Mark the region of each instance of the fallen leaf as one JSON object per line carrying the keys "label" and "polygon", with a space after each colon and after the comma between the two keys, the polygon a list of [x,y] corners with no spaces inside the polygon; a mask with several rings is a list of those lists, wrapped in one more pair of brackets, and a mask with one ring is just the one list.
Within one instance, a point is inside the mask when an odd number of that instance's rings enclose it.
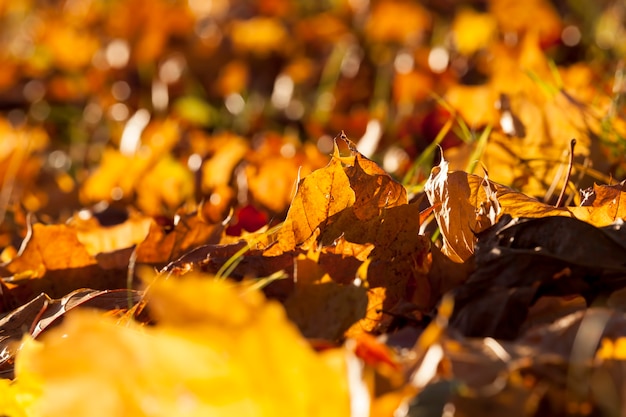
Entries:
{"label": "fallen leaf", "polygon": [[383,209],[395,207],[401,205],[407,204],[407,196],[405,188],[400,184],[392,179],[389,175],[374,162],[364,157],[359,153],[355,152],[353,166],[348,166],[345,170],[356,198],[353,204],[352,209],[358,220],[362,221],[366,221],[380,215]]}
{"label": "fallen leaf", "polygon": [[177,259],[191,249],[202,245],[218,243],[223,229],[223,225],[206,223],[199,213],[179,213],[176,222],[173,227],[160,225],[154,222],[150,223],[148,233],[144,240],[138,243],[135,252],[137,262],[155,265],[163,265]]}
{"label": "fallen leaf", "polygon": [[15,354],[20,348],[20,342],[26,334],[36,338],[47,329],[60,322],[62,317],[69,311],[79,306],[109,311],[116,310],[120,312],[127,308],[129,304],[133,305],[140,299],[141,293],[135,290],[99,290],[81,289],[72,292],[60,299],[54,300],[43,293],[29,302],[10,312],[0,320],[0,350],[3,354],[0,361],[0,377],[5,378],[13,378],[13,365],[15,358]]}
{"label": "fallen leaf", "polygon": [[475,270],[463,285],[456,289],[456,305],[452,325],[469,335],[515,338],[527,316],[529,308],[541,295],[580,295],[590,302],[597,296],[626,286],[623,276],[626,272],[626,264],[623,260],[626,249],[623,242],[615,239],[614,234],[623,235],[623,231],[610,228],[600,229],[576,219],[558,216],[533,219],[512,219],[504,215],[495,226],[479,234],[475,259]]}
{"label": "fallen leaf", "polygon": [[335,144],[335,152],[327,166],[311,173],[299,181],[297,191],[289,209],[284,224],[278,233],[277,249],[284,251],[293,250],[297,245],[302,243],[313,234],[314,230],[319,227],[331,217],[346,208],[354,204],[355,200],[354,192],[350,187],[349,177],[344,170],[339,156],[339,152]]}
{"label": "fallen leaf", "polygon": [[261,56],[265,56],[272,52],[279,52],[283,50],[288,40],[288,35],[280,20],[271,18],[256,17],[248,20],[240,20],[232,22],[231,30],[231,34],[234,45],[236,49],[246,52],[250,52]]}
{"label": "fallen leaf", "polygon": [[101,253],[112,252],[117,250],[131,247],[145,240],[149,232],[151,222],[150,218],[135,214],[122,223],[110,226],[101,226],[98,220],[89,214],[81,216],[80,214],[71,219],[68,225],[75,228],[78,241],[82,244],[91,256],[95,256]]}
{"label": "fallen leaf", "polygon": [[[434,213],[442,233],[443,241],[442,252],[456,262],[466,261],[474,252],[475,236],[493,223],[503,213],[518,217],[573,216],[568,210],[550,206],[509,188],[495,183],[487,179],[460,171],[448,172],[448,162],[443,158],[439,165],[433,169],[429,178],[424,187],[427,196],[431,204],[435,206]],[[494,198],[501,207],[501,212],[494,217],[489,215],[489,208],[495,203]]]}
{"label": "fallen leaf", "polygon": [[5,268],[11,273],[32,278],[42,278],[47,270],[59,270],[84,267],[96,264],[96,260],[79,240],[77,230],[71,226],[61,225],[44,225],[36,222],[32,227],[30,234],[24,241],[17,257],[12,260]]}
{"label": "fallen leaf", "polygon": [[607,226],[619,219],[623,220],[626,219],[626,194],[623,182],[614,186],[600,185],[594,184],[593,188],[582,191],[584,199],[580,207],[569,207],[569,210],[579,219],[587,222],[599,227]]}
{"label": "fallen leaf", "polygon": [[346,330],[356,322],[365,317],[368,306],[367,290],[363,287],[359,287],[351,284],[344,285],[328,280],[323,282],[301,285],[297,285],[294,291],[285,302],[285,308],[288,316],[298,327],[304,336],[308,338],[329,340],[334,341],[341,340]]}
{"label": "fallen leaf", "polygon": [[420,5],[405,1],[397,1],[393,1],[377,3],[373,9],[368,19],[365,27],[367,36],[373,41],[378,42],[396,42],[399,44],[415,44],[420,41],[423,34],[431,25],[431,17],[429,12]]}
{"label": "fallen leaf", "polygon": [[495,39],[497,28],[497,23],[492,14],[486,13],[477,13],[470,9],[462,9],[455,17],[452,26],[452,33],[454,37],[454,44],[457,50],[462,54],[469,55],[489,45],[489,43]]}
{"label": "fallen leaf", "polygon": [[144,327],[131,323],[125,326],[116,325],[114,320],[89,311],[78,311],[68,315],[62,325],[48,332],[37,342],[27,339],[17,357],[16,368],[18,394],[33,395],[33,400],[28,409],[39,415],[135,415],[149,413],[156,416],[184,414],[189,415],[245,415],[255,416],[278,415],[349,415],[349,400],[345,361],[333,351],[318,355],[309,347],[293,325],[286,320],[283,308],[276,302],[266,301],[260,293],[232,283],[203,277],[188,277],[183,280],[159,279],[151,284],[148,296],[151,313],[158,323],[153,327]]}
{"label": "fallen leaf", "polygon": [[132,248],[122,249],[111,252],[100,252],[96,256],[92,256],[78,238],[77,227],[66,225],[46,225],[36,223],[31,226],[31,231],[24,241],[18,255],[9,262],[1,271],[8,290],[3,296],[10,299],[9,305],[22,304],[44,292],[54,298],[60,298],[79,288],[106,289],[126,288],[128,284],[126,273]]}

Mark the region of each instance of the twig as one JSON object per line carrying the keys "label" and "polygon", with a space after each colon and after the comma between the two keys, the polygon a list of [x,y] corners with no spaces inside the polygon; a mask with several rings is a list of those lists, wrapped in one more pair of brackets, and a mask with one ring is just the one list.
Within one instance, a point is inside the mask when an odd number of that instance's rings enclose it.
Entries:
{"label": "twig", "polygon": [[567,187],[571,174],[573,164],[574,154],[574,150],[576,142],[576,139],[572,139],[570,142],[570,150],[568,166],[567,174],[565,178],[565,181],[558,199],[554,207],[560,207],[563,201]]}

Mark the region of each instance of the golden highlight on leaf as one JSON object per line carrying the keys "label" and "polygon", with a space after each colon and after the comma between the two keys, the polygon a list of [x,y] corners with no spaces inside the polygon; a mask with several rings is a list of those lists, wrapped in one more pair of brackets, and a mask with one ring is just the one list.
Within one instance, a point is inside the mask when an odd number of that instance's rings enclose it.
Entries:
{"label": "golden highlight on leaf", "polygon": [[32,232],[19,254],[7,265],[7,269],[14,273],[31,271],[33,278],[42,277],[47,270],[59,270],[84,267],[95,264],[96,260],[79,240],[76,229],[65,225],[45,225],[37,223],[32,226]]}
{"label": "golden highlight on leaf", "polygon": [[202,277],[180,280],[157,280],[149,289],[149,302],[158,324],[153,327],[142,327],[132,324],[120,327],[111,319],[90,311],[80,311],[69,315],[60,327],[51,331],[39,342],[31,342],[18,354],[16,395],[25,394],[34,397],[28,409],[38,416],[78,415],[111,416],[152,415],[156,416],[187,415],[193,416],[212,415],[222,416],[243,415],[256,416],[331,415],[344,416],[349,413],[345,364],[330,355],[315,353],[303,340],[293,325],[286,320],[284,310],[275,302],[265,300],[261,294],[234,283]]}

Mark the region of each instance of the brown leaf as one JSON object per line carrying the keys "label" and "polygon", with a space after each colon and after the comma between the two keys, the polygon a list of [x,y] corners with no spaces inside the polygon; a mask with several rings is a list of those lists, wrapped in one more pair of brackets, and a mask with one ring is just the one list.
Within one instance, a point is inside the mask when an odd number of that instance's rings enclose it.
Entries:
{"label": "brown leaf", "polygon": [[7,378],[12,378],[14,356],[20,345],[19,343],[24,335],[28,334],[35,338],[47,329],[58,323],[60,318],[67,312],[79,306],[84,307],[96,308],[102,310],[119,310],[128,307],[129,303],[133,305],[140,300],[141,293],[134,290],[103,290],[79,289],[60,299],[54,300],[43,293],[27,303],[12,311],[0,320],[0,351],[4,352],[0,361],[0,377]]}
{"label": "brown leaf", "polygon": [[290,320],[297,324],[304,337],[332,340],[339,340],[347,329],[359,320],[365,317],[368,306],[367,289],[350,284],[344,285],[327,280],[323,282],[301,285],[297,285],[296,290],[285,302],[285,309]]}
{"label": "brown leaf", "polygon": [[386,299],[384,305],[385,310],[390,308],[403,300],[411,301],[421,308],[428,309],[436,302],[427,277],[429,266],[427,256],[430,246],[429,240],[424,236],[419,234],[419,208],[413,203],[386,209],[380,216],[362,224],[355,223],[351,229],[347,229],[344,236],[346,240],[362,243],[370,243],[374,246],[369,256],[371,263],[367,271],[367,280],[370,288],[381,287],[386,288]]}
{"label": "brown leaf", "polygon": [[223,230],[223,226],[219,224],[210,224],[203,220],[199,214],[195,213],[186,214],[182,213],[178,215],[178,220],[171,230],[166,230],[166,227],[159,225],[154,222],[150,222],[150,228],[145,240],[138,244],[136,248],[136,256],[137,262],[158,265],[163,265],[178,258],[191,249],[206,244],[214,244],[218,243]]}
{"label": "brown leaf", "polygon": [[360,153],[355,152],[354,166],[348,166],[345,170],[356,198],[352,207],[354,213],[358,220],[366,221],[381,214],[381,209],[394,207],[407,203],[407,197],[406,190],[402,185],[395,181],[382,169],[374,162],[364,157]]}
{"label": "brown leaf", "polygon": [[475,259],[476,268],[465,283],[455,290],[456,300],[455,313],[451,323],[467,335],[512,338],[517,336],[528,314],[529,308],[540,297],[545,295],[558,296],[580,295],[589,303],[600,295],[625,287],[626,265],[624,258],[626,250],[623,230],[611,228],[599,229],[577,219],[558,216],[534,219],[512,219],[504,215],[495,226],[479,234]]}

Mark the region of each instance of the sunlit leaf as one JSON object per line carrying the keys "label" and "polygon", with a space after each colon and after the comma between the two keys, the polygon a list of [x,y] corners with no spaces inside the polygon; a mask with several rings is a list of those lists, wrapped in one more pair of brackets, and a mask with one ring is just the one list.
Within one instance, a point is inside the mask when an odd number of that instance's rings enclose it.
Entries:
{"label": "sunlit leaf", "polygon": [[501,208],[501,213],[506,213],[518,217],[573,216],[567,209],[560,209],[540,202],[523,194],[475,175],[468,174],[462,171],[448,172],[448,163],[443,158],[441,163],[433,169],[425,186],[425,190],[430,202],[435,206],[434,212],[443,236],[443,243],[442,252],[458,263],[467,260],[474,251],[475,235],[493,223],[497,218],[489,220],[485,209],[490,202],[488,194],[495,193],[495,197]]}
{"label": "sunlit leaf", "polygon": [[452,32],[454,36],[454,42],[455,46],[460,53],[468,55],[486,47],[494,38],[496,33],[496,22],[491,14],[475,12],[469,9],[463,9],[456,15],[452,25]]}
{"label": "sunlit leaf", "polygon": [[608,226],[619,219],[623,220],[626,219],[626,195],[623,184],[619,184],[614,186],[600,186],[594,184],[593,188],[588,190],[584,196],[585,198],[581,207],[570,207],[569,210],[573,212],[578,219],[586,221],[598,227]]}
{"label": "sunlit leaf", "polygon": [[154,415],[170,415],[183,413],[189,415],[230,415],[243,413],[247,415],[346,415],[349,411],[345,365],[329,354],[315,354],[285,317],[284,311],[277,303],[265,301],[260,293],[246,290],[232,283],[203,278],[191,278],[184,281],[160,280],[151,285],[149,297],[152,311],[158,323],[155,327],[143,328],[136,325],[119,326],[112,320],[90,312],[78,312],[70,315],[60,327],[51,331],[38,342],[30,342],[18,355],[16,370],[20,386],[36,385],[39,390],[31,407],[40,415],[134,415],[149,412]]}
{"label": "sunlit leaf", "polygon": [[81,242],[90,255],[95,256],[100,253],[113,251],[130,247],[143,241],[148,234],[151,221],[149,218],[136,215],[133,216],[123,223],[111,226],[101,226],[95,217],[84,218],[78,215],[72,219],[70,225],[75,226],[77,239]]}
{"label": "sunlit leaf", "polygon": [[523,5],[513,0],[491,0],[489,3],[489,11],[495,18],[501,27],[503,32],[513,31],[519,33],[526,31],[536,31],[544,44],[549,44],[555,41],[559,37],[562,24],[559,16],[551,3],[543,0],[533,0]]}
{"label": "sunlit leaf", "polygon": [[285,222],[278,235],[278,246],[283,250],[291,250],[311,236],[314,230],[340,211],[354,204],[355,200],[354,192],[350,187],[350,181],[343,167],[336,147],[335,152],[327,166],[312,173],[300,180],[296,194],[289,209]]}
{"label": "sunlit leaf", "polygon": [[79,240],[76,229],[63,225],[44,225],[36,222],[32,227],[32,231],[20,252],[18,257],[14,259],[7,265],[7,269],[15,274],[23,274],[27,272],[31,278],[41,278],[47,270],[58,270],[83,267],[96,264],[96,260]]}
{"label": "sunlit leaf", "polygon": [[277,19],[257,17],[249,20],[241,21],[236,21],[232,23],[231,34],[235,47],[241,50],[255,53],[263,56],[271,52],[279,51],[285,46],[285,42],[288,38],[285,29]]}
{"label": "sunlit leaf", "polygon": [[405,43],[414,43],[420,40],[422,33],[431,25],[431,17],[429,13],[418,4],[404,1],[392,1],[390,2],[381,2],[376,4],[366,24],[366,33],[374,41]]}

